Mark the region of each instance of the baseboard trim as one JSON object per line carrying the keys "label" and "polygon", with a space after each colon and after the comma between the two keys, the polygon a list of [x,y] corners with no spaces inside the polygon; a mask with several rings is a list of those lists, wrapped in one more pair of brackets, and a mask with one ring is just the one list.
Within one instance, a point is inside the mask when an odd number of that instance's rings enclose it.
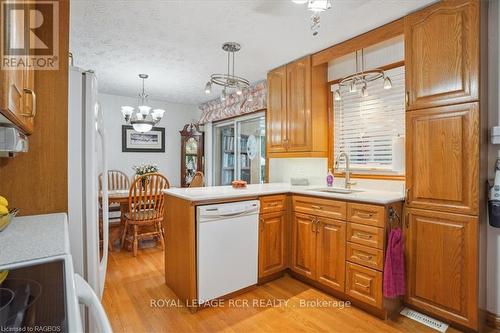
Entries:
{"label": "baseboard trim", "polygon": [[500,315],[492,313],[493,312],[486,311],[486,323],[489,327],[497,329],[500,329]]}

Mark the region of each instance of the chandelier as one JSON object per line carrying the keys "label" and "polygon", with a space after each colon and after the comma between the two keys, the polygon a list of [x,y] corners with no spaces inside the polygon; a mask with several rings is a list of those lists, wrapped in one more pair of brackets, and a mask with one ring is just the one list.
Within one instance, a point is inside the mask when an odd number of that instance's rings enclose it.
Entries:
{"label": "chandelier", "polygon": [[[222,49],[227,52],[227,74],[211,74],[210,81],[206,83],[205,92],[208,96],[212,91],[212,85],[215,84],[223,87],[221,95],[221,100],[225,101],[230,90],[235,91],[237,95],[242,95],[245,89],[249,87],[250,83],[247,79],[234,75],[235,61],[235,52],[238,52],[241,48],[240,44],[233,42],[227,42],[223,44]],[[251,101],[251,94],[249,94],[247,98],[248,101]]]}
{"label": "chandelier", "polygon": [[[334,93],[334,98],[337,102],[342,99],[341,94],[346,91],[352,93],[357,92],[360,87],[361,95],[363,97],[367,97],[368,93],[367,89],[368,83],[375,81],[379,79],[383,79],[383,89],[392,89],[392,84],[391,79],[387,76],[383,70],[379,69],[367,70],[366,72],[364,69],[364,52],[362,48],[361,51],[356,51],[356,73],[346,77],[342,79],[339,83],[339,87]],[[361,71],[359,71],[358,66],[358,52],[362,53],[361,54]]]}
{"label": "chandelier", "polygon": [[148,96],[145,92],[145,81],[149,76],[146,74],[139,74],[139,78],[142,79],[142,91],[139,95],[139,104],[137,110],[131,106],[122,106],[121,111],[126,123],[132,125],[135,131],[144,133],[150,131],[162,118],[166,110],[160,109],[153,109],[145,104]]}
{"label": "chandelier", "polygon": [[332,6],[331,0],[292,0],[293,3],[298,4],[307,4],[307,9],[313,12],[311,19],[311,30],[314,37],[318,34],[320,26],[320,18],[319,14],[331,8]]}

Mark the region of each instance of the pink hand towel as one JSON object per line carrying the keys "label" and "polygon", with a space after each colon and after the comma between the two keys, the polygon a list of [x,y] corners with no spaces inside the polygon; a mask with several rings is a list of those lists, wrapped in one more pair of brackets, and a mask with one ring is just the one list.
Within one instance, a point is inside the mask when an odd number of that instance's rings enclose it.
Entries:
{"label": "pink hand towel", "polygon": [[388,239],[388,243],[386,251],[386,257],[384,269],[383,292],[385,297],[390,298],[394,298],[405,294],[405,278],[404,255],[404,249],[403,238],[401,228],[395,228],[390,231]]}

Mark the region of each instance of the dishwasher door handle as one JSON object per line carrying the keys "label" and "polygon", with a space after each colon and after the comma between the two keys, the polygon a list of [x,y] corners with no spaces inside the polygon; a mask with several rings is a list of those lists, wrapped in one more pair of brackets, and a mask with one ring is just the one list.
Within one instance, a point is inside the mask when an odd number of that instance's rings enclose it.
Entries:
{"label": "dishwasher door handle", "polygon": [[251,210],[247,209],[242,209],[244,210],[235,211],[233,212],[221,213],[217,214],[222,217],[236,216],[243,215],[249,212]]}

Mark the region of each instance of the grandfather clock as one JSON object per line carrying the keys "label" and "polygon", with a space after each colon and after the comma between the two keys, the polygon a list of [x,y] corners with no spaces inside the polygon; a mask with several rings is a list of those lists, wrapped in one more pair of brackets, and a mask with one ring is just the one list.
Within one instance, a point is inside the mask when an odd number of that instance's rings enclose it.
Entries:
{"label": "grandfather clock", "polygon": [[204,172],[204,133],[199,128],[198,124],[191,123],[184,126],[183,130],[180,131],[181,137],[181,187],[188,187],[195,173],[198,171]]}

